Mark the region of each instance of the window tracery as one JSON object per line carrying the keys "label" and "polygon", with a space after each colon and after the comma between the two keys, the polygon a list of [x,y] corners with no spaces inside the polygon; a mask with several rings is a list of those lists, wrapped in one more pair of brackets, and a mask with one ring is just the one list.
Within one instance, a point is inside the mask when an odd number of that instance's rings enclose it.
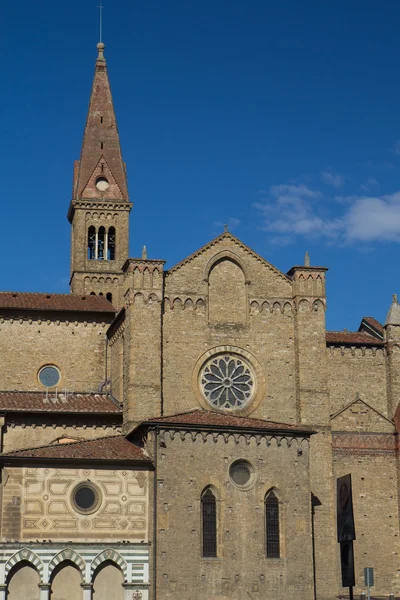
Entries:
{"label": "window tracery", "polygon": [[200,373],[200,383],[203,394],[208,402],[215,408],[231,410],[244,408],[250,401],[254,395],[255,381],[253,370],[250,365],[244,358],[230,354],[226,354],[213,357],[206,362]]}

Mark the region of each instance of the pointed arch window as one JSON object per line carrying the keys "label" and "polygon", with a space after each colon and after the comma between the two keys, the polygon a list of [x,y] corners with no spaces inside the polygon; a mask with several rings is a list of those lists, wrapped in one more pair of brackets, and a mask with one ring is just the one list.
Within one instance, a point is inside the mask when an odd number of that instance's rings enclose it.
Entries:
{"label": "pointed arch window", "polygon": [[279,510],[279,501],[273,490],[266,495],[265,500],[266,543],[266,554],[267,558],[280,558],[280,533]]}
{"label": "pointed arch window", "polygon": [[89,260],[93,260],[95,259],[96,239],[96,231],[94,226],[90,226],[88,230],[88,237],[87,248],[88,258]]}
{"label": "pointed arch window", "polygon": [[217,556],[217,521],[216,498],[214,494],[210,488],[207,488],[203,493],[201,497],[202,527],[202,556],[205,558],[213,558]]}
{"label": "pointed arch window", "polygon": [[106,298],[111,304],[112,302],[112,293],[108,292],[107,294],[106,292]]}
{"label": "pointed arch window", "polygon": [[105,229],[104,227],[100,227],[98,231],[97,250],[97,259],[100,260],[104,260],[105,256]]}
{"label": "pointed arch window", "polygon": [[116,252],[116,231],[114,227],[110,227],[108,231],[108,247],[107,252],[108,254],[107,259],[110,260],[115,260]]}

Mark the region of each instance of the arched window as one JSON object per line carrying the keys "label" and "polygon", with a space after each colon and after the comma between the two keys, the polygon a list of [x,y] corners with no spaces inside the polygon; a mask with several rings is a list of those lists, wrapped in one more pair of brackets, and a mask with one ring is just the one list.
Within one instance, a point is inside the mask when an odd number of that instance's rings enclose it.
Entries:
{"label": "arched window", "polygon": [[97,259],[100,260],[104,260],[105,258],[104,254],[105,252],[105,229],[104,227],[100,227],[98,231],[98,235],[97,248],[98,248],[97,253]]}
{"label": "arched window", "polygon": [[89,260],[93,260],[95,259],[96,237],[96,231],[94,226],[90,226],[88,230],[88,241],[87,248],[88,258]]}
{"label": "arched window", "polygon": [[106,295],[106,299],[111,303],[112,303],[112,293],[110,292],[109,291]]}
{"label": "arched window", "polygon": [[95,292],[94,293],[93,291],[89,294],[95,296],[96,295]]}
{"label": "arched window", "polygon": [[116,238],[116,232],[114,227],[110,227],[108,231],[108,257],[107,255],[108,260],[115,260]]}
{"label": "arched window", "polygon": [[211,489],[207,488],[203,493],[201,497],[202,527],[202,556],[206,558],[217,557],[217,521],[216,502],[216,498]]}
{"label": "arched window", "polygon": [[267,558],[280,558],[280,538],[279,515],[279,504],[278,499],[273,491],[272,491],[267,494],[265,501],[266,539],[266,554]]}

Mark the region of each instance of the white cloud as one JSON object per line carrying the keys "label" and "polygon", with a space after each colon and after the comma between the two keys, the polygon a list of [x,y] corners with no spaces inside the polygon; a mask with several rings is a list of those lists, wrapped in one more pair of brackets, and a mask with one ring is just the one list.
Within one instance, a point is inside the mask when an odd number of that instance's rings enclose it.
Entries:
{"label": "white cloud", "polygon": [[346,237],[349,241],[359,241],[363,242],[380,241],[389,241],[400,242],[400,191],[390,196],[374,197],[359,197],[350,207],[345,216],[346,229],[345,233]]}
{"label": "white cloud", "polygon": [[346,179],[343,175],[332,173],[334,172],[328,171],[323,171],[321,174],[321,180],[326,184],[333,187],[338,188],[343,187],[345,183]]}
{"label": "white cloud", "polygon": [[366,243],[383,241],[400,242],[400,191],[392,195],[384,196],[351,196],[347,198],[340,198],[340,202],[329,201],[319,192],[311,189],[306,186],[279,185],[271,187],[268,199],[265,203],[257,203],[256,207],[262,215],[262,229],[272,234],[270,242],[274,244],[280,243],[285,245],[297,237],[304,237],[318,239],[324,239],[330,243]]}

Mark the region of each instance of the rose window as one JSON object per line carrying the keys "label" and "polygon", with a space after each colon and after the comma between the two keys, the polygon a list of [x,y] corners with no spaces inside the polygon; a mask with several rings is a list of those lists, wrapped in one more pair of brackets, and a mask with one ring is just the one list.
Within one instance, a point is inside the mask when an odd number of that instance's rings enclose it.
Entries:
{"label": "rose window", "polygon": [[202,392],[209,403],[216,408],[233,410],[242,408],[246,406],[253,396],[255,385],[255,381],[253,372],[249,364],[243,358],[232,355],[220,355],[210,359],[204,366],[201,372],[200,377]]}

